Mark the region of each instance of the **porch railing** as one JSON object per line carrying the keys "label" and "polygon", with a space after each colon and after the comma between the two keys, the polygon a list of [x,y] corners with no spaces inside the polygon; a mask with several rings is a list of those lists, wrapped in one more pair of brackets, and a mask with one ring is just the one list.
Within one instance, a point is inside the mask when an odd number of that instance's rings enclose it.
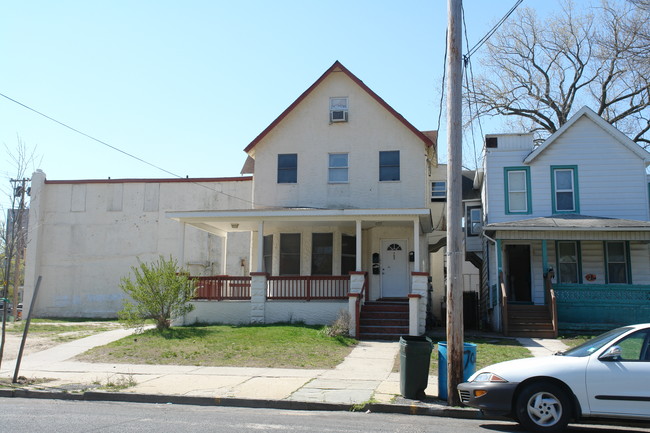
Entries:
{"label": "porch railing", "polygon": [[192,277],[196,282],[197,289],[195,299],[210,300],[251,300],[251,276],[200,276],[198,277]]}
{"label": "porch railing", "polygon": [[356,331],[355,335],[358,340],[360,333],[360,320],[361,306],[364,299],[365,294],[368,289],[368,276],[365,272],[364,279],[364,283],[360,292],[355,301],[355,317]]}
{"label": "porch railing", "polygon": [[331,300],[346,299],[349,291],[349,276],[268,276],[267,299],[272,300]]}

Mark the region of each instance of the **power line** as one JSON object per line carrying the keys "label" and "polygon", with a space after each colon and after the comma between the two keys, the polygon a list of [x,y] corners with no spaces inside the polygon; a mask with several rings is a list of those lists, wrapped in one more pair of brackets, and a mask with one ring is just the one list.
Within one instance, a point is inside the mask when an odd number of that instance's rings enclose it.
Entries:
{"label": "power line", "polygon": [[[184,179],[184,177],[158,166],[143,159],[127,152],[102,140],[96,138],[67,124],[56,119],[41,112],[2,93],[0,95],[10,101],[23,107],[74,132],[101,144],[111,149],[121,153],[127,156],[173,176],[180,179]],[[227,197],[240,200],[246,203],[254,204],[253,201],[222,192],[203,184],[196,182],[191,182],[194,184],[202,187]]]}
{"label": "power line", "polygon": [[470,49],[468,51],[466,57],[470,57],[477,51],[481,48],[481,47],[498,29],[509,17],[515,10],[524,0],[517,0],[513,7],[501,18],[493,28]]}
{"label": "power line", "polygon": [[443,104],[445,92],[446,67],[447,52],[448,48],[447,45],[448,31],[446,31],[445,38],[445,49],[443,63],[443,76],[442,80],[440,102],[439,107],[439,111],[438,122],[436,130],[439,131],[440,127],[443,108]]}

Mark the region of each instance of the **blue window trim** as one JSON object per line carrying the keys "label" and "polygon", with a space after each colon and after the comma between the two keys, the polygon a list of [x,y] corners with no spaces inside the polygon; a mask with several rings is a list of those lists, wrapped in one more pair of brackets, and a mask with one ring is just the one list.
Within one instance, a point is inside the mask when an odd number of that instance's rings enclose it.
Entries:
{"label": "blue window trim", "polygon": [[[531,188],[530,167],[524,167],[504,167],[504,185],[505,207],[505,215],[525,215],[532,214],[532,195]],[[510,211],[509,202],[509,191],[508,178],[509,173],[514,171],[524,171],[526,178],[526,196],[527,210],[522,212],[523,211]]]}
{"label": "blue window trim", "polygon": [[605,278],[606,284],[610,284],[609,279],[609,268],[608,264],[609,262],[608,258],[607,245],[610,242],[624,242],[625,262],[627,278],[627,283],[613,283],[616,284],[632,284],[631,256],[630,253],[630,241],[603,241],[603,254],[604,260]]}
{"label": "blue window trim", "polygon": [[[580,207],[578,179],[578,165],[555,165],[550,167],[551,173],[552,206],[552,214],[569,214],[573,213],[580,214]],[[556,170],[573,170],[573,193],[574,209],[569,211],[559,210],[557,209],[556,196],[555,173]]]}
{"label": "blue window trim", "polygon": [[560,253],[559,244],[565,242],[570,242],[576,244],[577,273],[578,280],[576,284],[583,284],[582,273],[582,266],[581,245],[580,241],[568,240],[559,240],[555,242],[555,251],[556,265],[557,273],[556,271],[558,285],[564,283],[560,283],[561,279],[560,268]]}

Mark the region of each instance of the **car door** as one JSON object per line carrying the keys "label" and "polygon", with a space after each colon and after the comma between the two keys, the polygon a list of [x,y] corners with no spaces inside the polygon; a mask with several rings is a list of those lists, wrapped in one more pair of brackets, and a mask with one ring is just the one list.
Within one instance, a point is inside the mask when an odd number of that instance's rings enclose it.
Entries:
{"label": "car door", "polygon": [[632,333],[605,349],[605,353],[609,347],[618,346],[621,350],[620,356],[607,360],[594,355],[590,360],[587,366],[586,377],[586,384],[591,414],[632,416],[650,418],[650,330],[646,329]]}

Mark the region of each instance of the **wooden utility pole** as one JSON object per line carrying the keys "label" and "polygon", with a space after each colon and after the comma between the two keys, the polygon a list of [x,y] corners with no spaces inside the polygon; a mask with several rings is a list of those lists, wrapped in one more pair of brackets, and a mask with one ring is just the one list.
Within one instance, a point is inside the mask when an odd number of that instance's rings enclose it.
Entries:
{"label": "wooden utility pole", "polygon": [[447,292],[447,386],[449,406],[459,406],[460,402],[456,387],[463,381],[463,331],[462,242],[462,68],[462,20],[461,13],[463,0],[448,0],[447,72],[448,78],[446,94],[447,100],[447,134],[448,156],[447,181]]}

